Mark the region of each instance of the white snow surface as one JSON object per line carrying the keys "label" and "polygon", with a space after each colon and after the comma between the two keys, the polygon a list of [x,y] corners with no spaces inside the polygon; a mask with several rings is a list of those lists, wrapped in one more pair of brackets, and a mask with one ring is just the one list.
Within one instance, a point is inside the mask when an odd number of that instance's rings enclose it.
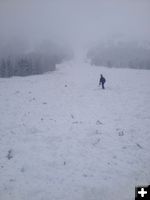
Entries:
{"label": "white snow surface", "polygon": [[[91,66],[87,63],[82,63],[70,61],[57,66],[57,71],[45,74],[26,77],[15,77],[7,79],[0,79],[0,200],[121,200],[134,200],[135,190],[135,185],[143,185],[150,184],[150,71],[146,70],[118,69]],[[100,72],[107,78],[106,89],[102,90],[98,85]]]}

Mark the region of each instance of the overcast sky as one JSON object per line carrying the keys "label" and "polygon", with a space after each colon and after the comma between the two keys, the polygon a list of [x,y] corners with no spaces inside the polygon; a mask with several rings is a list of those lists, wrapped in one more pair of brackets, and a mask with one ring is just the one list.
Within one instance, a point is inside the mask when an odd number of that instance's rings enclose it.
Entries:
{"label": "overcast sky", "polygon": [[135,39],[150,39],[150,0],[0,0],[0,37],[2,40],[14,37],[22,37],[31,41],[38,41],[43,39],[47,39],[67,41],[73,44],[80,44],[87,43],[98,40],[109,39],[122,36]]}

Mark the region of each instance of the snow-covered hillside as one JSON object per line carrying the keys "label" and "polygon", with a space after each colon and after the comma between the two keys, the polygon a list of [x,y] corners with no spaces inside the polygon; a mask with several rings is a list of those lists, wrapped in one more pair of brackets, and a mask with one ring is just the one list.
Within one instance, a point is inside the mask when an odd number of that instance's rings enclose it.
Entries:
{"label": "snow-covered hillside", "polygon": [[[91,66],[87,63],[70,62],[58,65],[58,71],[42,75],[26,77],[25,78],[15,77],[8,79],[0,79],[0,200],[111,200],[133,200],[135,192],[135,185],[145,185],[150,183],[150,88],[150,71],[146,70],[116,69],[111,69]],[[98,85],[100,72],[107,78],[106,90],[102,90]]]}

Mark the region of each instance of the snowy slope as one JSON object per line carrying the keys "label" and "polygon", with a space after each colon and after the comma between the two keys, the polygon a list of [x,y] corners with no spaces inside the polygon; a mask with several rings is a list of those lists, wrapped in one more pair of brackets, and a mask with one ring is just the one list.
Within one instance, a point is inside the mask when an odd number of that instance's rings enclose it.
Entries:
{"label": "snowy slope", "polygon": [[[150,183],[150,108],[150,71],[142,70],[120,69],[110,69],[91,66],[87,63],[71,62],[58,65],[58,71],[42,75],[26,77],[24,78],[16,77],[8,79],[0,79],[0,200],[110,200],[114,200],[118,199],[125,200],[134,200],[134,189],[135,185],[144,185]],[[106,91],[98,87],[99,74],[103,73],[107,80]]]}

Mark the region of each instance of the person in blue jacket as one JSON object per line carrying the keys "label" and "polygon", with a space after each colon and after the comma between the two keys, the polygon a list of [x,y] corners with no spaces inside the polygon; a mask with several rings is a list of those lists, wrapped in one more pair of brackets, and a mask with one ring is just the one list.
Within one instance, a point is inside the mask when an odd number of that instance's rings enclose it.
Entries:
{"label": "person in blue jacket", "polygon": [[107,80],[103,77],[102,73],[100,76],[99,85],[102,85],[102,89],[105,89],[104,85],[106,81]]}

